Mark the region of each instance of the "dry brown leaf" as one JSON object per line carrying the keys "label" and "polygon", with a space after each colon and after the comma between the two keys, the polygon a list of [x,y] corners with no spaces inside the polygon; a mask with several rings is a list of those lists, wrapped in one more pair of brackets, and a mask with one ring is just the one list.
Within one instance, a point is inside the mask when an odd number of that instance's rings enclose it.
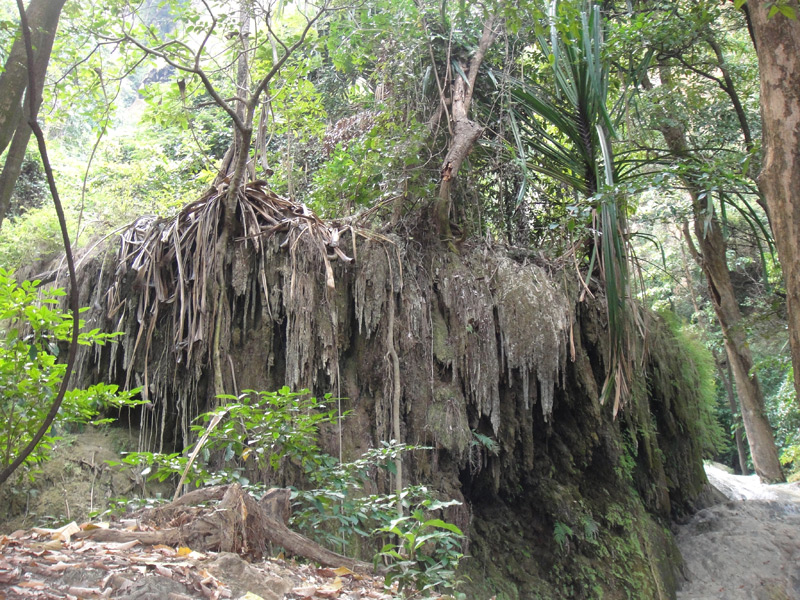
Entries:
{"label": "dry brown leaf", "polygon": [[21,575],[21,571],[19,568],[15,568],[15,569],[4,572],[0,572],[0,583],[6,584],[10,583],[16,579]]}
{"label": "dry brown leaf", "polygon": [[60,528],[53,529],[41,528],[34,528],[31,530],[38,534],[48,536],[55,540],[59,540],[69,542],[71,536],[81,530],[75,521],[74,521]]}
{"label": "dry brown leaf", "polygon": [[301,587],[297,587],[292,589],[292,593],[297,595],[303,598],[309,598],[316,594],[318,588],[315,586],[303,586]]}
{"label": "dry brown leaf", "polygon": [[333,569],[329,568],[320,568],[315,570],[318,576],[330,578],[335,577],[340,574]]}
{"label": "dry brown leaf", "polygon": [[178,552],[173,547],[161,544],[153,546],[153,550],[157,551],[167,556],[177,556]]}
{"label": "dry brown leaf", "polygon": [[69,587],[66,592],[80,598],[90,598],[94,596],[103,596],[102,591],[96,588],[74,587]]}
{"label": "dry brown leaf", "polygon": [[133,540],[128,542],[110,542],[103,544],[107,550],[120,551],[127,550],[141,544],[138,540]]}
{"label": "dry brown leaf", "polygon": [[41,590],[46,588],[46,584],[44,582],[36,580],[29,580],[27,581],[23,581],[15,585],[19,587]]}
{"label": "dry brown leaf", "polygon": [[155,571],[160,575],[169,578],[173,578],[173,571],[165,566],[156,563],[154,566]]}

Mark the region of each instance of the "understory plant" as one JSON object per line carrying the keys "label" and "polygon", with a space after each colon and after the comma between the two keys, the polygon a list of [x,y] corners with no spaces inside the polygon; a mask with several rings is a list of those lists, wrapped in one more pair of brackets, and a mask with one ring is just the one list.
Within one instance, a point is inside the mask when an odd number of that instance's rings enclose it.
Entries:
{"label": "understory plant", "polygon": [[[337,411],[329,408],[331,398],[316,399],[306,390],[294,392],[285,387],[273,392],[247,390],[238,396],[219,396],[228,403],[197,417],[192,428],[199,440],[194,446],[177,453],[131,452],[111,464],[135,471],[137,475],[162,482],[169,479],[184,482],[193,487],[237,483],[255,495],[288,479],[305,481],[305,485],[292,488],[293,513],[290,522],[292,528],[327,546],[352,555],[371,555],[384,565],[387,586],[396,581],[399,592],[406,594],[412,588],[422,594],[455,589],[454,573],[460,559],[463,534],[459,528],[438,518],[442,510],[459,503],[453,500],[442,502],[425,486],[405,486],[399,494],[366,493],[366,488],[380,473],[386,478],[394,473],[395,462],[401,453],[431,449],[385,441],[352,462],[342,462],[319,449],[317,441],[320,426],[335,424],[339,418]],[[398,516],[398,500],[407,516]]]}
{"label": "understory plant", "polygon": [[[58,361],[60,350],[59,344],[71,338],[72,316],[58,310],[58,297],[65,295],[61,288],[41,289],[38,281],[24,281],[18,284],[12,271],[0,269],[0,462],[4,468],[11,464],[33,437],[48,412],[62,382],[66,366]],[[69,424],[104,423],[111,419],[95,419],[106,408],[136,405],[138,390],[122,392],[116,386],[99,383],[88,388],[68,390],[52,428],[26,460],[24,472],[32,479],[35,473],[32,467],[48,458],[54,442],[59,438],[54,432]],[[119,334],[102,333],[98,330],[79,333],[79,343],[85,345],[102,345],[115,339]]]}
{"label": "understory plant", "polygon": [[457,584],[456,571],[463,556],[462,552],[463,532],[455,525],[438,518],[429,518],[430,513],[461,503],[455,500],[443,502],[428,498],[407,516],[396,517],[389,524],[379,528],[378,532],[392,535],[394,540],[386,543],[375,557],[376,568],[381,558],[386,562],[385,581],[387,586],[396,583],[399,591],[407,596],[416,592],[426,596],[435,591],[439,593],[446,591],[454,595]]}

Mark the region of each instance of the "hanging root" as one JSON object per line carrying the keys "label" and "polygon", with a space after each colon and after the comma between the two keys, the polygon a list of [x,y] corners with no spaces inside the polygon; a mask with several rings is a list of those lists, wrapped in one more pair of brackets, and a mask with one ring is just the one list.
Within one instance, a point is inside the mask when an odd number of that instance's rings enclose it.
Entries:
{"label": "hanging root", "polygon": [[[389,270],[390,296],[388,300],[387,347],[387,356],[392,364],[393,380],[392,415],[393,423],[393,437],[398,444],[401,440],[400,413],[401,394],[400,365],[394,342],[394,328],[396,301],[392,263],[388,250],[384,246]],[[399,516],[403,515],[402,500],[403,478],[402,459],[399,453],[395,461],[396,471],[397,511]]]}

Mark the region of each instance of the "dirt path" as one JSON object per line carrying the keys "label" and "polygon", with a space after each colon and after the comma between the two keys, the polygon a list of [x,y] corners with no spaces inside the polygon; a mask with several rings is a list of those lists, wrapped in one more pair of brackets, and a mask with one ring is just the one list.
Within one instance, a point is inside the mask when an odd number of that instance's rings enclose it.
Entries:
{"label": "dirt path", "polygon": [[730,501],[700,511],[678,529],[677,542],[685,561],[685,574],[688,580],[678,594],[678,600],[791,600],[800,599],[800,484],[762,485],[756,476],[745,477],[733,475],[712,465],[706,465],[706,471],[710,482],[727,497]]}

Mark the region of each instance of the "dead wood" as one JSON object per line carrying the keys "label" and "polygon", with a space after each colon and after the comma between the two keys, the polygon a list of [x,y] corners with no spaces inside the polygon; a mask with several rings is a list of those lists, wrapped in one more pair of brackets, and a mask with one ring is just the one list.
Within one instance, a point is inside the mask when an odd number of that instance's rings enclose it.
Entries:
{"label": "dead wood", "polygon": [[[139,531],[126,531],[115,529],[94,529],[80,532],[73,537],[103,542],[126,542],[137,541],[146,545],[182,545],[198,551],[233,552],[261,559],[266,553],[267,543],[283,547],[288,553],[314,561],[324,566],[335,567],[343,566],[357,572],[372,572],[372,565],[327,550],[315,542],[289,529],[285,523],[289,515],[289,489],[271,490],[259,503],[237,484],[192,491],[169,505],[141,512],[141,526],[164,526],[159,529]],[[213,501],[211,506],[196,505]]]}

